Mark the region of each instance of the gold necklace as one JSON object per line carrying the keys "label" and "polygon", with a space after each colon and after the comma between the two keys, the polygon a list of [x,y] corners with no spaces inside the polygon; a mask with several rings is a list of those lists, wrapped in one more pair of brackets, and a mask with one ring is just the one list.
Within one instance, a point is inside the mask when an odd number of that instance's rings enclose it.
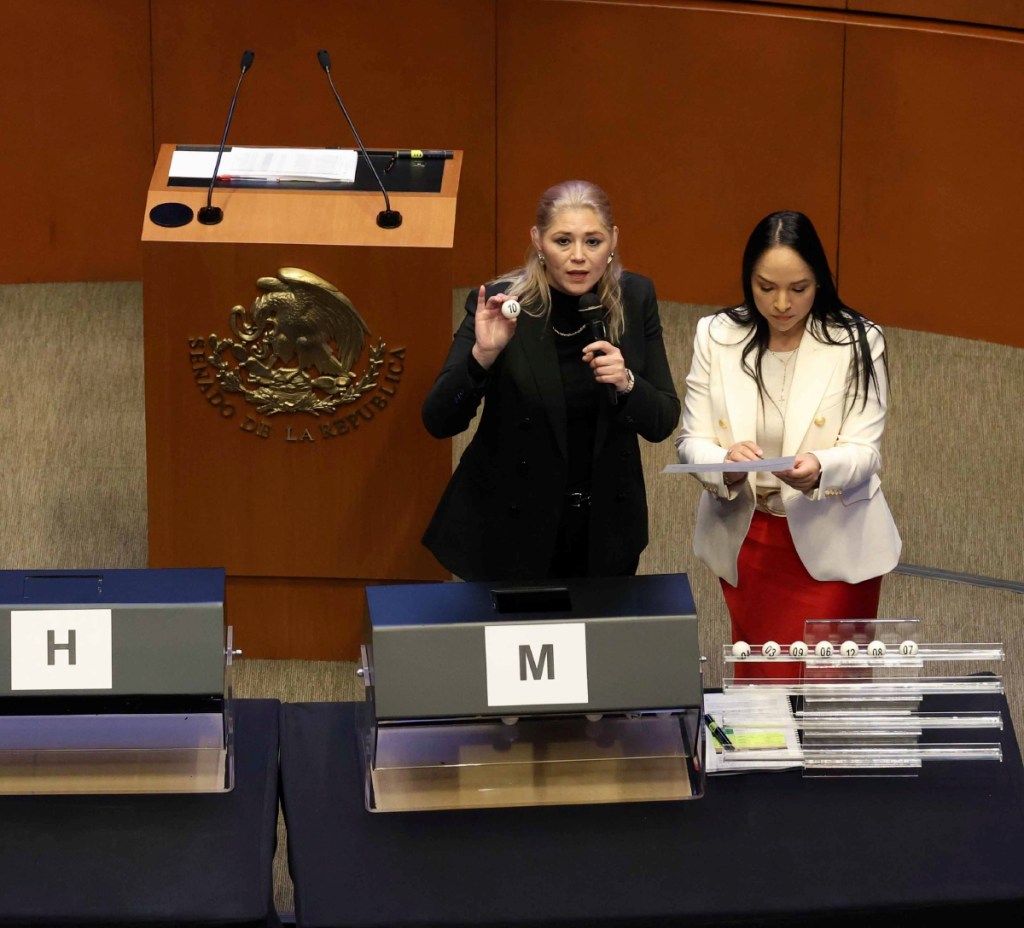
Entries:
{"label": "gold necklace", "polygon": [[586,327],[586,322],[573,332],[560,332],[552,323],[551,327],[553,332],[557,335],[563,337],[573,337],[583,332]]}
{"label": "gold necklace", "polygon": [[800,346],[791,350],[784,361],[780,356],[780,354],[770,349],[767,349],[769,354],[782,366],[783,370],[782,385],[780,394],[778,398],[780,402],[784,401],[786,397],[786,385],[789,365],[797,355]]}

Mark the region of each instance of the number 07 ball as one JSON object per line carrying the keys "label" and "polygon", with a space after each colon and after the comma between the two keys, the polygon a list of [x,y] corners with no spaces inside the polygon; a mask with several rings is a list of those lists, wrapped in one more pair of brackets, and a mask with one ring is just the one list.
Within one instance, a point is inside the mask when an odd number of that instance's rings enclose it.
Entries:
{"label": "number 07 ball", "polygon": [[503,316],[507,319],[513,319],[517,318],[521,311],[520,304],[514,299],[509,299],[502,304],[501,311]]}

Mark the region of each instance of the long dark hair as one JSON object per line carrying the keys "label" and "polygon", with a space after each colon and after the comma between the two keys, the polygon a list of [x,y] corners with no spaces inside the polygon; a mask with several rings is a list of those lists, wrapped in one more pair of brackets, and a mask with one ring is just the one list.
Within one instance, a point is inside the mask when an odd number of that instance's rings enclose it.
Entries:
{"label": "long dark hair", "polygon": [[[743,349],[742,366],[756,381],[761,395],[766,395],[761,372],[763,358],[768,349],[770,334],[768,322],[756,309],[752,281],[755,266],[768,249],[784,245],[794,250],[812,270],[817,285],[813,304],[806,325],[811,336],[823,343],[853,346],[848,379],[850,409],[861,396],[863,406],[871,389],[880,397],[879,377],[871,355],[867,331],[878,327],[841,300],[821,241],[810,219],[801,212],[781,211],[768,215],[757,224],[749,237],[743,254],[742,269],[743,305],[720,311],[736,323],[751,329],[751,335]],[[887,358],[884,348],[881,357],[884,373],[888,374]]]}

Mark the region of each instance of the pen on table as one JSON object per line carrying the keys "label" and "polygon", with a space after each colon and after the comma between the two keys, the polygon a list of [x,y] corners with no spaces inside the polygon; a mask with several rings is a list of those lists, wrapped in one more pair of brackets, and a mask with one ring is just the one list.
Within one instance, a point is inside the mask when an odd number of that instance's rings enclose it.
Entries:
{"label": "pen on table", "polygon": [[733,750],[734,746],[730,740],[713,719],[710,714],[704,713],[703,718],[708,729],[714,738],[724,749]]}
{"label": "pen on table", "polygon": [[393,152],[385,168],[385,173],[390,173],[397,160],[448,160],[453,158],[453,151],[449,150],[430,150],[411,149],[407,150],[397,150]]}
{"label": "pen on table", "polygon": [[449,160],[453,158],[453,151],[450,150],[411,149],[407,150],[395,150],[393,157],[398,160]]}

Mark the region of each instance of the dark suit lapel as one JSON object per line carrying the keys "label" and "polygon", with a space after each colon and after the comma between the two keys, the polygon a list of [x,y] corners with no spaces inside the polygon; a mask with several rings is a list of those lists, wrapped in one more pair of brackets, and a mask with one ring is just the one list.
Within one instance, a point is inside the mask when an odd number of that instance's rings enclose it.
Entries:
{"label": "dark suit lapel", "polygon": [[568,459],[567,446],[567,417],[563,387],[552,333],[545,320],[534,318],[521,314],[516,333],[507,350],[510,354],[509,361],[517,368],[518,380],[525,390],[535,390],[535,401],[544,408],[563,458]]}

